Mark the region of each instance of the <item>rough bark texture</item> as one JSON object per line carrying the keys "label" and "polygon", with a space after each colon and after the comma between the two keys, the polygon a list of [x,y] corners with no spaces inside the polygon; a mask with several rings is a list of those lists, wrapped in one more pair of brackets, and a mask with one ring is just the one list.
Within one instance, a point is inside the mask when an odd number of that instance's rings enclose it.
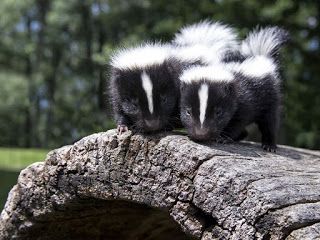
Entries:
{"label": "rough bark texture", "polygon": [[129,132],[118,137],[113,129],[105,133],[100,133],[89,136],[72,145],[55,150],[49,153],[44,163],[35,163],[21,172],[16,186],[12,189],[0,218],[0,239],[22,239],[188,239],[320,239],[320,152],[285,147],[281,147],[276,154],[263,152],[257,144],[246,143],[222,145],[217,144],[203,145],[192,142],[185,136],[172,134],[152,136],[133,135]]}

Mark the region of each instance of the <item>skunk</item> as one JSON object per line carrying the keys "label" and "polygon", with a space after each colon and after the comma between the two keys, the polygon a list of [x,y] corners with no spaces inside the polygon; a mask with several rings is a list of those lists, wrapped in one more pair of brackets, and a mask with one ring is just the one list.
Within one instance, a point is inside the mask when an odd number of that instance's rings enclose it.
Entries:
{"label": "skunk", "polygon": [[119,134],[130,129],[141,132],[151,132],[166,129],[170,129],[180,122],[179,117],[179,83],[178,78],[181,71],[180,63],[171,56],[171,46],[158,43],[146,43],[141,46],[120,50],[113,55],[111,59],[111,70],[110,93],[112,103],[114,111],[114,117],[116,121]]}
{"label": "skunk", "polygon": [[239,44],[235,30],[231,27],[222,23],[206,20],[195,24],[184,27],[176,33],[172,43],[174,47],[174,56],[181,61],[201,65],[208,65],[217,63],[222,61],[225,62],[237,61],[242,59],[242,56],[239,51]]}
{"label": "skunk", "polygon": [[241,45],[241,52],[246,58],[243,62],[223,63],[206,66],[193,66],[183,71],[180,77],[181,84],[180,91],[181,96],[180,111],[182,124],[187,128],[188,133],[191,138],[200,141],[204,141],[213,139],[223,143],[242,139],[246,135],[245,127],[252,122],[257,124],[262,134],[262,146],[264,150],[276,152],[276,135],[279,117],[280,99],[280,81],[276,59],[281,47],[288,39],[288,34],[286,31],[276,27],[268,27],[263,29],[251,32]]}

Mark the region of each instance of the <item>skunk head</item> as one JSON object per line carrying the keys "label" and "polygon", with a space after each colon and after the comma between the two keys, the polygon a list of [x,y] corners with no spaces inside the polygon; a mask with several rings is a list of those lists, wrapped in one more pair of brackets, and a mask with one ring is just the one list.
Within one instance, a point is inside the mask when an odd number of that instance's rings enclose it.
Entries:
{"label": "skunk head", "polygon": [[237,104],[237,97],[236,84],[232,73],[228,71],[222,66],[214,65],[216,66],[196,67],[192,67],[184,71],[180,78],[181,82],[181,119],[182,123],[186,128],[190,137],[195,140],[204,141],[216,138],[223,134],[223,130],[227,125],[235,113]]}
{"label": "skunk head", "polygon": [[137,49],[132,49],[114,57],[112,63],[113,70],[112,75],[112,91],[117,91],[118,100],[122,114],[129,118],[133,128],[142,132],[151,132],[161,130],[167,127],[175,114],[178,110],[179,89],[178,82],[178,63],[169,57],[166,46],[152,45],[148,45]]}

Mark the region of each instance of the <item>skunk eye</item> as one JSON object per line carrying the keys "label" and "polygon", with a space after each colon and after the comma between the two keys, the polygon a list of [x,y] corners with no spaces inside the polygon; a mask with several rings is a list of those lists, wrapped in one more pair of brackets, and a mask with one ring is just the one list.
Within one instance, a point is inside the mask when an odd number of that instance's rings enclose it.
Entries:
{"label": "skunk eye", "polygon": [[138,103],[138,99],[134,98],[124,97],[126,98],[123,98],[122,108],[125,113],[134,115],[137,114],[138,114],[139,110]]}
{"label": "skunk eye", "polygon": [[127,97],[126,96],[123,100],[124,102],[129,103],[131,102],[131,99]]}
{"label": "skunk eye", "polygon": [[125,97],[123,100],[125,103],[135,105],[139,102],[138,101],[136,98],[133,98]]}
{"label": "skunk eye", "polygon": [[167,97],[165,95],[161,95],[160,97],[161,101],[161,103],[166,104],[167,102]]}
{"label": "skunk eye", "polygon": [[187,108],[185,112],[187,116],[191,116],[191,108]]}
{"label": "skunk eye", "polygon": [[217,116],[221,116],[223,112],[221,109],[216,109],[215,112],[216,117]]}

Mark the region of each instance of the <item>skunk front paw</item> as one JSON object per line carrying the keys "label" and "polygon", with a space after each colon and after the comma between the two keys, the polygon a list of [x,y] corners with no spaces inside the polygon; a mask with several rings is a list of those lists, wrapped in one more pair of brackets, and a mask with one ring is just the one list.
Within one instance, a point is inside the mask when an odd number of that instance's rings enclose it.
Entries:
{"label": "skunk front paw", "polygon": [[120,136],[123,132],[124,133],[128,131],[128,127],[125,125],[118,125],[117,127],[117,131]]}
{"label": "skunk front paw", "polygon": [[275,154],[277,147],[275,144],[262,143],[262,148],[266,151],[270,152],[274,152]]}
{"label": "skunk front paw", "polygon": [[215,138],[215,142],[222,144],[232,143],[233,141],[231,138],[223,136],[218,136],[220,137]]}

